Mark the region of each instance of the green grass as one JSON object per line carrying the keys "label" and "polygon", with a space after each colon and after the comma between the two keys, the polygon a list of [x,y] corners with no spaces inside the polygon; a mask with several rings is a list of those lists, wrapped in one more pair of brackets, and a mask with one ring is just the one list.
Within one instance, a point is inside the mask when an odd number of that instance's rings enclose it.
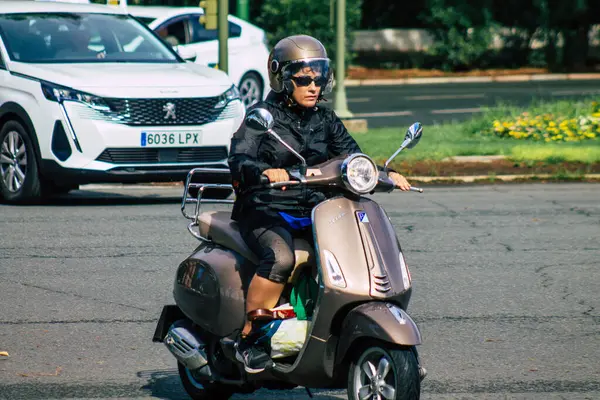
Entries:
{"label": "green grass", "polygon": [[[546,143],[480,134],[490,127],[495,119],[505,119],[519,115],[526,110],[532,115],[550,113],[558,115],[573,116],[589,113],[592,98],[581,101],[575,102],[562,101],[549,103],[536,102],[528,110],[504,104],[487,110],[479,116],[466,122],[437,125],[424,125],[423,137],[417,146],[403,151],[396,161],[439,160],[454,156],[483,155],[504,155],[515,161],[542,161],[550,163],[558,163],[562,161],[592,163],[600,162],[600,139],[577,142]],[[355,134],[354,136],[364,152],[380,162],[388,158],[402,142],[407,126],[397,128],[387,128],[371,129],[365,134]]]}

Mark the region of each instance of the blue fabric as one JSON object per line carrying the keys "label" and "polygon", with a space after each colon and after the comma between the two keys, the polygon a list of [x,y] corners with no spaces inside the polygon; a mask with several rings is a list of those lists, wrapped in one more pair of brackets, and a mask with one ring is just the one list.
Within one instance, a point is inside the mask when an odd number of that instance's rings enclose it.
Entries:
{"label": "blue fabric", "polygon": [[312,219],[309,217],[305,217],[297,218],[299,217],[294,217],[284,212],[279,212],[280,216],[286,221],[291,228],[297,230],[301,230],[312,225]]}
{"label": "blue fabric", "polygon": [[280,326],[283,320],[273,320],[260,328],[257,332],[257,335],[261,335],[256,339],[256,343],[269,343],[274,334],[276,333]]}

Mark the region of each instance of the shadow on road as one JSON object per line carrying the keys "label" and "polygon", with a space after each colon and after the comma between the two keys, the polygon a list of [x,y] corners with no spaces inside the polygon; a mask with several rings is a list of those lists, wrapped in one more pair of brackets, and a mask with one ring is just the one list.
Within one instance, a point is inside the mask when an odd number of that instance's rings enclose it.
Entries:
{"label": "shadow on road", "polygon": [[[150,396],[166,400],[190,400],[181,383],[176,369],[170,370],[157,370],[141,371],[137,373],[138,377],[149,382],[141,388]],[[298,388],[290,391],[279,391],[263,390],[250,394],[244,395],[240,394],[232,396],[232,400],[239,399],[237,400],[280,399],[288,399],[295,400],[302,399],[311,400],[303,388]],[[312,389],[312,392],[315,399],[320,400],[340,400],[340,396],[330,395],[331,391],[319,390]]]}
{"label": "shadow on road", "polygon": [[162,194],[152,193],[139,193],[125,194],[104,192],[84,191],[75,191],[66,195],[47,198],[37,203],[26,205],[19,205],[19,207],[28,206],[99,206],[106,205],[110,206],[145,205],[172,204],[181,203],[181,195]]}
{"label": "shadow on road", "polygon": [[189,396],[185,392],[179,378],[177,370],[152,370],[148,371],[141,371],[137,373],[137,376],[147,381],[147,384],[142,387],[141,389],[147,392],[149,396],[167,400],[189,400]]}

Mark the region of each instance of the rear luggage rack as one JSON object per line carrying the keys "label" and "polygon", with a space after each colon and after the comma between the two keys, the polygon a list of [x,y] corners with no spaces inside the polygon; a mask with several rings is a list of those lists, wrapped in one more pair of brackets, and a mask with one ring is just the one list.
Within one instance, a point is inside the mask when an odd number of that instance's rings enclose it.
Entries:
{"label": "rear luggage rack", "polygon": [[[184,217],[192,221],[188,226],[189,232],[198,239],[207,242],[211,242],[211,240],[204,237],[199,233],[198,226],[198,220],[202,203],[217,204],[234,204],[234,199],[204,199],[203,194],[206,189],[222,189],[234,191],[231,183],[207,183],[191,182],[195,174],[209,174],[210,180],[223,181],[231,181],[230,169],[222,168],[194,168],[188,172],[184,187],[181,206],[181,211]],[[195,204],[195,209],[193,214],[187,213],[187,204]],[[190,188],[199,190],[195,196],[190,193]]]}

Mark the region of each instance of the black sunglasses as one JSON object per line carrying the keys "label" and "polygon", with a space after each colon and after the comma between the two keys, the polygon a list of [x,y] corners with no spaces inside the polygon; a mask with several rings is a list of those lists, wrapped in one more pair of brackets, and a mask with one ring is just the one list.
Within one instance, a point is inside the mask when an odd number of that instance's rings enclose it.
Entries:
{"label": "black sunglasses", "polygon": [[321,87],[327,84],[327,78],[322,76],[317,77],[313,79],[312,77],[308,76],[301,76],[297,77],[292,75],[291,79],[295,82],[297,86],[302,87],[310,86],[311,83],[314,82],[316,87]]}

